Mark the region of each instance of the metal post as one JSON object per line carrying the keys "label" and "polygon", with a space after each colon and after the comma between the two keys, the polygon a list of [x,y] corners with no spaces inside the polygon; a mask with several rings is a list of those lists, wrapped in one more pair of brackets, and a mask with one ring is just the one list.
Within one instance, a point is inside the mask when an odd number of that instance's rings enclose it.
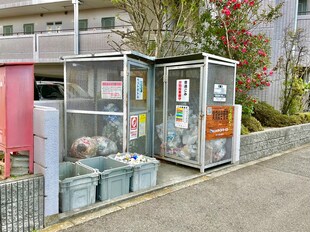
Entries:
{"label": "metal post", "polygon": [[[298,6],[299,0],[295,0],[295,6],[294,21],[294,29],[293,27],[294,32],[294,36],[296,36],[296,34],[298,27]],[[294,59],[295,56],[295,51],[296,47],[295,42],[294,42],[292,50],[292,55]]]}
{"label": "metal post", "polygon": [[128,145],[129,145],[130,136],[128,124],[128,120],[130,113],[128,109],[129,109],[128,91],[128,87],[130,84],[130,68],[128,62],[128,56],[124,54],[123,59],[123,105],[123,151],[124,153],[129,151],[129,149]]}
{"label": "metal post", "polygon": [[295,8],[294,23],[294,33],[296,33],[298,25],[298,5],[299,1],[297,0],[295,0]]}
{"label": "metal post", "polygon": [[72,4],[74,4],[74,54],[77,55],[79,54],[79,0],[72,0]]}

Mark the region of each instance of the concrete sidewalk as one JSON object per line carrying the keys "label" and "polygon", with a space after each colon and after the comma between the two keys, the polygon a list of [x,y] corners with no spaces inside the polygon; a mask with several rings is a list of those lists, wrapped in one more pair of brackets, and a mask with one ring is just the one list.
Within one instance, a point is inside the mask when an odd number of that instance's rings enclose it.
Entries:
{"label": "concrete sidewalk", "polygon": [[167,231],[185,232],[190,231],[290,231],[310,231],[310,144],[302,147],[245,164],[230,167],[220,170],[216,170],[196,178],[137,197],[82,216],[74,217],[45,229],[42,231],[58,231],[64,229],[68,231],[107,231],[111,232],[118,231],[146,231],[150,232]]}

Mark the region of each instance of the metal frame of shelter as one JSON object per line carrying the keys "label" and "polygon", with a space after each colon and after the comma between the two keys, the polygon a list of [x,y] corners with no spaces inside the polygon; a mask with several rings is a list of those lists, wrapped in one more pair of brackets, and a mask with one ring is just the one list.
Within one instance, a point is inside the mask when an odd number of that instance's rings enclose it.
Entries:
{"label": "metal frame of shelter", "polygon": [[[68,109],[68,97],[65,93],[65,149],[67,152],[69,148],[67,141],[68,141],[68,133],[67,129],[68,123],[68,114],[88,114],[104,116],[119,116],[123,118],[122,127],[123,132],[122,145],[121,152],[128,152],[129,136],[129,132],[130,134],[128,123],[130,119],[130,115],[134,113],[129,110],[131,108],[129,96],[130,88],[130,69],[134,66],[143,68],[147,69],[147,76],[152,77],[152,67],[154,58],[146,56],[137,52],[130,51],[119,53],[120,52],[106,53],[100,53],[92,55],[80,55],[63,57],[65,63],[64,67],[65,79],[65,86],[67,86],[68,77],[67,74],[67,64],[74,62],[105,62],[118,61],[123,62],[123,69],[121,70],[123,95],[122,99],[123,103],[123,110],[119,112],[107,112],[96,109],[94,110],[88,110]],[[147,109],[143,110],[144,112],[148,112],[148,116],[147,121],[149,122],[147,130],[150,131],[151,123],[153,119],[151,113],[153,110],[154,105],[151,101],[151,97],[147,98]],[[149,133],[146,143],[145,154],[150,156],[152,152],[151,142],[153,135]],[[153,82],[152,78],[149,79],[147,88],[149,96],[153,95]],[[65,92],[67,92],[66,87],[65,88]],[[134,112],[138,114],[140,112]]]}
{"label": "metal frame of shelter", "polygon": [[[235,107],[235,101],[235,96],[234,92],[235,88],[236,73],[236,69],[238,62],[233,60],[205,53],[201,53],[199,54],[195,54],[176,57],[172,57],[156,59],[155,70],[162,67],[164,70],[164,75],[163,80],[164,84],[163,93],[164,91],[163,104],[163,129],[164,133],[163,140],[164,148],[160,155],[157,154],[156,157],[165,160],[200,169],[201,172],[210,167],[239,160],[239,154],[241,115],[241,107]],[[171,89],[167,86],[169,82],[169,72],[176,70],[181,70],[192,69],[195,68],[199,68],[200,72],[199,80],[200,78],[199,91],[197,88],[197,98],[199,98],[199,112],[198,131],[198,157],[194,160],[181,158],[175,155],[169,155],[166,148],[169,137],[169,132],[167,127],[169,123],[167,118],[169,114],[168,109],[169,108],[168,103],[169,94],[171,94]],[[229,105],[234,106],[235,108],[234,114],[234,131],[229,145],[228,145],[231,155],[219,161],[215,162],[207,163],[205,158],[208,151],[206,151],[206,127],[208,123],[206,119],[208,103],[207,102],[212,94],[208,97],[208,91],[212,87],[209,80],[212,78],[210,72],[210,64],[218,65],[224,67],[233,67],[233,72],[231,76],[232,80],[228,80],[232,83],[230,99],[224,102],[215,103],[218,105]],[[226,83],[224,79],[222,84]]]}
{"label": "metal frame of shelter", "polygon": [[[206,148],[206,118],[208,102],[208,91],[210,86],[209,81],[211,78],[210,70],[212,65],[224,67],[231,70],[226,73],[230,75],[226,80],[223,76],[220,84],[224,84],[229,80],[228,86],[230,93],[225,102],[216,103],[216,105],[227,105],[234,106],[235,97],[234,92],[235,86],[237,61],[205,53],[194,54],[181,56],[156,59],[133,51],[118,53],[105,53],[90,55],[80,55],[64,57],[65,87],[68,80],[68,64],[79,62],[104,62],[119,61],[124,63],[120,74],[122,77],[121,81],[123,90],[122,105],[122,110],[118,112],[106,112],[99,109],[90,110],[76,109],[68,108],[68,97],[65,93],[65,140],[66,152],[69,148],[68,139],[68,114],[81,115],[88,114],[102,116],[118,116],[122,117],[122,128],[123,134],[120,152],[135,152],[129,146],[132,141],[130,125],[131,116],[145,114],[147,115],[146,136],[144,151],[145,155],[152,156],[184,165],[199,168],[202,173],[206,168],[224,163],[238,161],[239,157],[239,147],[240,134],[239,130],[241,125],[241,116],[240,109],[234,111],[234,132],[229,145],[231,154],[229,158],[216,162],[206,163],[205,158]],[[159,152],[154,150],[158,150],[159,144],[154,144],[154,140],[156,136],[156,121],[159,117],[163,118],[159,120],[163,126],[163,133],[162,144],[167,144],[167,132],[168,134],[167,121],[168,113],[167,108],[169,103],[168,98],[172,91],[168,89],[169,73],[175,70],[185,70],[188,69],[195,70],[199,75],[199,79],[199,91],[194,91],[199,102],[199,108],[196,115],[199,116],[198,128],[197,155],[196,160],[184,159],[174,156],[167,155],[166,147]],[[145,69],[147,73],[147,84],[145,91],[147,103],[147,107],[143,111],[135,110],[131,111],[134,107],[131,100],[132,92],[131,69],[134,67],[140,67]],[[157,94],[154,92],[159,92],[162,94],[161,111],[160,116],[154,116],[157,109],[156,102]],[[156,86],[158,75],[163,79],[162,85]],[[176,104],[186,105],[186,102]],[[159,69],[164,72],[158,74]],[[94,135],[98,135],[97,131]],[[189,105],[192,102],[188,101]]]}

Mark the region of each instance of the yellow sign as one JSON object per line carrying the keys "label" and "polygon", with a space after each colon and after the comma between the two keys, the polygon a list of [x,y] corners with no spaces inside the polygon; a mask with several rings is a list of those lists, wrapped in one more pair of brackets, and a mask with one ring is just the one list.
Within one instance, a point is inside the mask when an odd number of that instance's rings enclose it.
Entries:
{"label": "yellow sign", "polygon": [[139,117],[139,137],[147,135],[146,134],[146,114],[140,114]]}

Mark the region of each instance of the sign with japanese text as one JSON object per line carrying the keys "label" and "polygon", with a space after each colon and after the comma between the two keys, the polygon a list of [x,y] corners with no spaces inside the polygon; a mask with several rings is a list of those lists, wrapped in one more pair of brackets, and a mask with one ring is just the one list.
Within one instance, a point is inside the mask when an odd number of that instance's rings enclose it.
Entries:
{"label": "sign with japanese text", "polygon": [[139,117],[139,137],[147,135],[146,134],[146,114],[140,114]]}
{"label": "sign with japanese text", "polygon": [[214,94],[213,101],[216,102],[226,102],[227,89],[227,85],[219,84],[214,84]]}
{"label": "sign with japanese text", "polygon": [[101,98],[104,99],[115,99],[122,100],[122,81],[102,81],[101,84]]}
{"label": "sign with japanese text", "polygon": [[175,123],[175,127],[181,128],[188,129],[189,113],[189,106],[177,105],[176,106]]}
{"label": "sign with japanese text", "polygon": [[206,125],[206,140],[210,140],[224,138],[228,138],[233,136],[234,116],[234,107],[232,106],[208,106],[207,108]]}
{"label": "sign with japanese text", "polygon": [[137,77],[136,78],[136,100],[143,100],[143,78]]}
{"label": "sign with japanese text", "polygon": [[131,116],[130,119],[130,140],[137,139],[138,135],[138,116]]}
{"label": "sign with japanese text", "polygon": [[179,102],[189,102],[189,98],[190,80],[188,79],[179,79],[181,80],[177,80],[176,87],[176,101]]}

